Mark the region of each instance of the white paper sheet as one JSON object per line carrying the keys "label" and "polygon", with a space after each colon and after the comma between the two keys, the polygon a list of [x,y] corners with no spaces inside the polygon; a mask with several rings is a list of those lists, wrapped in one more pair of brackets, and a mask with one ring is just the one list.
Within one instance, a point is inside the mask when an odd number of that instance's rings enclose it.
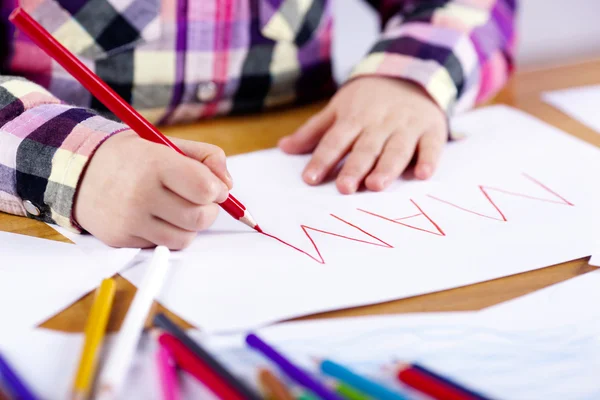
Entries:
{"label": "white paper sheet", "polygon": [[74,245],[3,232],[0,232],[0,305],[0,320],[8,326],[21,328],[35,326],[52,316],[98,286],[102,279],[112,276],[131,261],[139,250],[125,249],[98,250],[87,254]]}
{"label": "white paper sheet", "polygon": [[592,249],[592,253],[589,262],[590,265],[600,267],[600,205],[594,210],[593,215],[594,225],[593,236],[595,239],[595,244]]}
{"label": "white paper sheet", "polygon": [[[600,309],[594,306],[600,301],[600,271],[587,274],[479,312],[385,316],[307,321],[281,324],[259,330],[259,334],[306,368],[314,370],[310,357],[324,357],[339,361],[358,371],[394,384],[382,370],[382,365],[389,364],[395,359],[423,364],[473,389],[497,399],[531,399],[546,398],[597,399],[600,395],[600,323]],[[203,340],[237,373],[252,380],[257,365],[265,364],[265,360],[245,347],[240,336],[210,336]]]}
{"label": "white paper sheet", "polygon": [[589,262],[590,265],[600,267],[600,240],[596,242],[596,246],[593,248],[593,252]]}
{"label": "white paper sheet", "polygon": [[[213,331],[237,330],[314,312],[391,300],[470,284],[539,268],[591,254],[592,226],[589,216],[600,202],[600,183],[592,172],[600,170],[599,150],[531,117],[506,107],[499,106],[473,112],[454,121],[454,129],[469,135],[468,139],[448,145],[435,177],[427,182],[402,180],[386,193],[363,193],[351,196],[339,196],[333,184],[315,188],[307,187],[299,177],[308,157],[289,157],[274,149],[230,158],[229,168],[236,181],[235,193],[248,207],[264,230],[309,253],[304,254],[271,238],[252,232],[223,213],[210,231],[201,234],[189,249],[173,254],[174,264],[160,300],[162,304],[196,326]],[[135,284],[140,283],[145,267],[141,264],[124,272],[124,276]],[[396,223],[362,212],[358,208],[391,219],[403,218]],[[336,237],[323,231],[345,236],[352,240]]]}
{"label": "white paper sheet", "polygon": [[[497,399],[528,400],[534,398],[597,399],[600,395],[600,314],[600,309],[594,306],[600,299],[600,272],[591,272],[520,298],[477,312],[438,313],[397,315],[306,321],[280,324],[258,330],[260,335],[296,362],[317,373],[310,357],[325,357],[335,360],[407,393],[412,393],[395,382],[383,367],[397,360],[420,363],[473,389]],[[66,399],[74,375],[82,341],[82,335],[65,334],[38,329],[12,333],[11,337],[3,339],[0,333],[0,350],[22,376],[43,399]],[[243,344],[243,335],[209,336],[193,330],[190,335],[198,339],[235,373],[256,387],[255,376],[257,366],[270,366],[267,360]],[[121,398],[152,400],[161,398],[154,356],[156,344],[146,335],[140,345]],[[181,373],[182,399],[213,398],[205,389],[185,373]],[[108,338],[103,350],[105,355],[110,349],[112,338]]]}
{"label": "white paper sheet", "polygon": [[494,321],[498,324],[509,326],[513,331],[520,330],[538,330],[562,328],[571,329],[583,329],[595,321],[600,321],[600,308],[595,305],[600,303],[600,271],[593,271],[515,299],[510,300],[488,308],[481,312],[487,320]]}
{"label": "white paper sheet", "polygon": [[600,85],[579,87],[543,93],[541,98],[545,101],[586,125],[600,134],[600,113],[598,112],[600,105]]}

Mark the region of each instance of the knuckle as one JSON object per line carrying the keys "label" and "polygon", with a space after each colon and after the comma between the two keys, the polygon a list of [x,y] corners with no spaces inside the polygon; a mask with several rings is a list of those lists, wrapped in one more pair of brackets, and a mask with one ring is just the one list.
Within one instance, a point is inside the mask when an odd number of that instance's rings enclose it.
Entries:
{"label": "knuckle", "polygon": [[317,113],[309,118],[305,123],[304,126],[310,125],[309,126],[317,125],[323,117],[322,113]]}
{"label": "knuckle", "polygon": [[208,216],[206,211],[206,207],[197,207],[195,211],[194,212],[193,222],[194,229],[198,230],[202,230],[206,227],[209,216]]}
{"label": "knuckle", "polygon": [[214,179],[206,179],[200,187],[200,193],[201,199],[205,202],[209,203],[214,201],[217,197],[219,193],[220,187],[219,183]]}
{"label": "knuckle", "polygon": [[390,155],[392,160],[397,161],[402,161],[410,157],[412,154],[408,149],[406,146],[398,146],[396,147],[392,147],[388,149]]}
{"label": "knuckle", "polygon": [[226,158],[226,154],[224,150],[219,147],[215,146],[214,152],[213,154],[219,159],[223,160]]}
{"label": "knuckle", "polygon": [[193,228],[199,231],[204,223],[205,218],[205,214],[202,207],[198,207],[192,212],[192,216],[189,220],[193,221]]}
{"label": "knuckle", "polygon": [[378,154],[381,150],[380,146],[375,142],[371,140],[358,140],[353,148],[353,152],[355,152],[359,154],[368,155]]}
{"label": "knuckle", "polygon": [[329,134],[324,136],[320,143],[319,147],[321,151],[325,151],[328,152],[337,148],[338,147],[339,139],[336,134],[335,136],[334,134]]}
{"label": "knuckle", "polygon": [[392,140],[386,145],[385,150],[388,153],[396,155],[399,153],[406,152],[408,147],[404,140],[397,138],[396,140]]}
{"label": "knuckle", "polygon": [[438,152],[438,146],[431,144],[427,144],[429,145],[420,146],[419,149],[419,154],[421,157],[425,157],[430,158],[435,157]]}
{"label": "knuckle", "polygon": [[415,111],[410,108],[404,111],[402,115],[397,117],[394,125],[404,130],[410,129],[420,125],[420,118],[415,115]]}
{"label": "knuckle", "polygon": [[173,233],[166,232],[159,234],[159,236],[157,245],[163,245],[167,247],[172,250],[181,250],[187,247],[192,242],[196,235],[194,232],[175,232]]}
{"label": "knuckle", "polygon": [[341,176],[356,176],[361,174],[365,172],[372,163],[372,158],[365,160],[354,155],[355,156],[350,156],[343,166],[339,174],[341,178]]}
{"label": "knuckle", "polygon": [[217,205],[210,205],[208,206],[202,207],[198,214],[198,217],[196,221],[196,228],[199,230],[203,230],[209,228],[215,220],[218,212]]}
{"label": "knuckle", "polygon": [[365,118],[357,113],[353,112],[343,119],[343,127],[346,129],[356,129],[361,127],[361,125],[360,121],[363,121]]}
{"label": "knuckle", "polygon": [[[122,195],[122,207],[129,212],[135,211],[139,212],[140,207],[145,203],[146,194],[146,189],[143,183],[132,182],[133,184],[126,189]],[[128,221],[123,221],[124,224]]]}
{"label": "knuckle", "polygon": [[147,161],[143,164],[145,168],[143,170],[145,174],[153,174],[165,167],[164,166],[165,164],[164,162],[160,157],[156,156],[150,156]]}

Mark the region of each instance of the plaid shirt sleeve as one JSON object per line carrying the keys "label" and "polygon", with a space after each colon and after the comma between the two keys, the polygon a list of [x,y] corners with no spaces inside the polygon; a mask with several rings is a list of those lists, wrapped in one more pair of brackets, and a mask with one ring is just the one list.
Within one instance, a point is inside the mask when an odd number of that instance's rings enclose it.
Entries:
{"label": "plaid shirt sleeve", "polygon": [[0,211],[28,217],[50,223],[54,223],[75,231],[81,230],[73,219],[73,212],[75,192],[88,161],[101,143],[111,135],[125,129],[124,125],[106,119],[89,110],[65,105],[41,86],[18,77],[2,76],[0,80]]}
{"label": "plaid shirt sleeve", "polygon": [[514,49],[516,0],[368,0],[379,11],[384,29],[381,37],[366,57],[355,68],[350,79],[367,75],[377,75],[405,79],[419,84],[448,115],[468,109],[490,98],[505,84],[513,68],[513,55]]}

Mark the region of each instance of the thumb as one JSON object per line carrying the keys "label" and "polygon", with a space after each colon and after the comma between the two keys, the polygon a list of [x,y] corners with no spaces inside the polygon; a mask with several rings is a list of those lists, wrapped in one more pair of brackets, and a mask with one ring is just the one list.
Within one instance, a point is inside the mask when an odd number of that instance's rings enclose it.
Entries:
{"label": "thumb", "polygon": [[219,147],[211,144],[174,138],[170,138],[174,144],[178,147],[189,157],[202,163],[207,167],[221,180],[225,183],[229,190],[231,190],[233,186],[233,180],[227,169],[225,152]]}
{"label": "thumb", "polygon": [[294,133],[281,139],[279,142],[279,147],[285,152],[289,154],[302,154],[310,152],[316,147],[323,135],[333,123],[335,119],[335,114],[331,107],[328,107],[312,117]]}

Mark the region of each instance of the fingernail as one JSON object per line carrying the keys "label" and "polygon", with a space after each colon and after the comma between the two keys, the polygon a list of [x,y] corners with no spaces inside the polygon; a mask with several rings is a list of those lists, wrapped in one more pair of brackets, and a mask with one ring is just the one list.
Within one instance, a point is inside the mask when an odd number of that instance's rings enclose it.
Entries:
{"label": "fingernail", "polygon": [[391,180],[389,176],[382,174],[376,174],[371,177],[371,183],[373,184],[374,190],[383,190],[389,185],[390,181]]}
{"label": "fingernail", "polygon": [[390,180],[389,176],[380,176],[379,180],[381,189],[385,189],[389,184],[391,179]]}
{"label": "fingernail", "polygon": [[289,141],[289,137],[285,136],[287,137],[280,138],[278,142],[278,146],[280,146],[284,145],[286,144],[284,143]]}
{"label": "fingernail", "polygon": [[433,169],[431,165],[429,164],[421,164],[418,169],[416,174],[419,179],[426,179],[430,177],[432,173]]}
{"label": "fingernail", "polygon": [[354,192],[357,190],[358,185],[358,181],[356,178],[349,176],[344,176],[339,179],[339,182],[340,186],[344,187],[349,190],[347,191]]}
{"label": "fingernail", "polygon": [[315,169],[310,169],[306,171],[305,170],[304,176],[305,180],[312,184],[316,184],[318,182],[319,174],[317,170]]}
{"label": "fingernail", "polygon": [[230,174],[226,169],[226,178],[231,184],[233,181],[232,176]]}
{"label": "fingernail", "polygon": [[219,203],[226,200],[229,196],[229,189],[226,185],[222,185],[224,186],[222,192],[221,191],[221,196],[220,198],[222,199]]}

